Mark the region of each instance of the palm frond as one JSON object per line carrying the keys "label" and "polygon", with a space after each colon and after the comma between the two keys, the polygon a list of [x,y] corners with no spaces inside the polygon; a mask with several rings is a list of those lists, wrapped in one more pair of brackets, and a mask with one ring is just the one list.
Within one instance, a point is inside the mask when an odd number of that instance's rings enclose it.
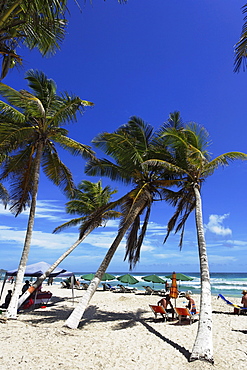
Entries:
{"label": "palm frond", "polygon": [[[247,16],[245,15],[244,18],[244,23],[242,27],[242,30],[239,41],[236,43],[234,51],[235,53],[235,59],[234,63],[235,67],[234,68],[234,72],[239,72],[242,64],[244,72],[245,70],[246,65],[247,49]],[[243,14],[247,13],[247,4],[245,4],[242,8],[242,10]]]}
{"label": "palm frond", "polygon": [[10,104],[23,109],[26,107],[25,99],[23,99],[23,95],[18,91],[0,82],[0,93],[7,101]]}
{"label": "palm frond", "polygon": [[55,81],[51,79],[47,78],[47,76],[41,71],[31,69],[26,73],[26,77],[25,77],[28,81],[28,85],[31,89],[35,95],[42,103],[45,109],[47,109],[52,100],[56,97],[56,89],[57,89]]}
{"label": "palm frond", "polygon": [[90,146],[82,144],[70,138],[60,134],[56,134],[50,136],[52,140],[53,140],[63,148],[70,152],[73,155],[81,155],[83,158],[88,159],[94,158],[95,153],[91,148]]}
{"label": "palm frond", "polygon": [[7,189],[2,185],[4,184],[0,183],[0,198],[4,206],[6,207],[9,201],[9,195]]}
{"label": "palm frond", "polygon": [[24,114],[3,101],[0,101],[0,122],[6,122],[18,124],[22,124],[25,122],[26,118]]}
{"label": "palm frond", "polygon": [[16,155],[9,157],[2,165],[0,179],[11,179],[10,192],[9,196],[11,205],[10,210],[17,216],[30,205],[30,201],[32,193],[33,184],[34,168],[34,164],[33,157],[34,151],[32,147],[30,146],[21,151]]}
{"label": "palm frond", "polygon": [[127,184],[131,182],[132,180],[127,172],[123,168],[107,159],[95,159],[97,158],[90,160],[86,163],[85,168],[85,173],[90,176],[106,176],[110,178],[112,180],[120,181]]}
{"label": "palm frond", "polygon": [[86,105],[81,102],[86,102],[75,96],[71,96],[66,92],[57,97],[52,101],[47,112],[47,117],[50,117],[47,122],[48,126],[54,124],[52,123],[58,124],[63,124],[71,122],[76,122],[77,120],[76,114],[78,113],[83,114],[85,109],[84,106]]}
{"label": "palm frond", "polygon": [[61,225],[57,227],[53,230],[53,233],[57,233],[66,229],[70,227],[78,226],[79,225],[85,221],[86,217],[78,217],[80,218],[76,218],[66,222]]}
{"label": "palm frond", "polygon": [[1,153],[5,152],[8,153],[17,148],[22,146],[27,145],[33,136],[34,132],[33,128],[29,126],[25,127],[20,127],[14,124],[8,123],[9,122],[5,123],[0,123],[0,151]]}
{"label": "palm frond", "polygon": [[57,153],[53,152],[47,147],[43,153],[42,160],[42,166],[43,170],[46,175],[53,183],[61,188],[63,192],[69,196],[70,196],[74,193],[75,187],[73,180],[72,175],[70,171],[66,166],[60,159]]}

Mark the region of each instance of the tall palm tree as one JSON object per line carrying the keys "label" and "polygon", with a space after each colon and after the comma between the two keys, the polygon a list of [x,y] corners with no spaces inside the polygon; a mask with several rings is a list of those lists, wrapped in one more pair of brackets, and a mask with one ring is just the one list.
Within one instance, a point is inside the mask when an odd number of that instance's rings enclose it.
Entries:
{"label": "tall palm tree", "polygon": [[65,18],[66,6],[67,0],[8,0],[0,2],[0,55],[2,58],[2,65],[1,80],[5,77],[9,69],[17,64],[21,64],[22,60],[20,56],[16,53],[16,48],[24,45],[31,49],[37,47],[42,55],[53,54],[59,47],[61,42],[64,38],[66,25],[67,22]]}
{"label": "tall palm tree", "polygon": [[86,158],[92,158],[93,152],[89,146],[84,145],[68,137],[68,131],[63,127],[67,122],[76,121],[76,113],[82,113],[85,106],[93,104],[76,97],[72,97],[65,93],[57,96],[55,82],[49,78],[42,72],[30,70],[26,76],[31,93],[25,90],[17,91],[8,86],[0,83],[0,93],[8,102],[0,101],[0,153],[8,153],[7,158],[2,162],[0,180],[10,180],[10,193],[11,211],[17,216],[29,204],[30,209],[25,241],[11,301],[7,313],[7,317],[15,319],[17,312],[17,305],[29,251],[34,221],[40,169],[42,167],[45,174],[54,184],[58,186],[68,195],[72,195],[75,188],[71,173],[59,157],[55,143],[67,150],[74,155],[80,155]]}
{"label": "tall palm tree", "polygon": [[[109,156],[113,157],[113,162],[107,159],[92,159],[86,166],[86,173],[90,175],[108,176],[110,179],[121,181],[127,185],[132,185],[133,189],[128,192],[121,200],[121,204],[122,216],[118,233],[85,293],[77,306],[66,321],[65,325],[73,329],[77,328],[81,318],[100,282],[102,277],[108,266],[117,248],[127,232],[127,238],[125,259],[128,258],[130,263],[130,268],[139,260],[141,247],[145,234],[151,210],[152,203],[156,200],[160,200],[160,189],[171,182],[169,178],[165,180],[160,175],[160,171],[156,170],[155,166],[150,167],[143,162],[154,155],[152,143],[153,135],[153,128],[137,117],[132,117],[128,123],[122,126],[113,133],[103,133],[97,136],[93,141],[96,146],[101,149]],[[142,214],[144,218],[143,224],[138,234]]]}
{"label": "tall palm tree", "polygon": [[109,186],[102,188],[101,180],[95,183],[85,180],[78,185],[78,189],[76,189],[74,199],[69,201],[66,205],[66,212],[70,214],[79,214],[80,216],[69,221],[57,227],[54,231],[55,233],[72,226],[79,226],[79,236],[75,243],[58,258],[43,275],[39,277],[25,293],[18,299],[18,307],[20,307],[25,300],[32,294],[35,289],[43,283],[43,282],[64,259],[96,228],[106,224],[109,219],[113,219],[120,217],[120,213],[110,208],[115,207],[115,202],[110,203],[111,196],[116,193],[116,190],[112,190]]}
{"label": "tall palm tree", "polygon": [[201,284],[200,317],[197,335],[190,359],[191,361],[199,359],[208,361],[213,363],[212,326],[211,291],[209,269],[203,223],[202,207],[200,190],[202,184],[208,176],[212,175],[219,166],[226,166],[232,161],[238,159],[247,160],[247,155],[240,152],[231,152],[223,154],[212,160],[207,150],[208,144],[208,134],[204,128],[194,123],[192,123],[183,128],[165,127],[159,132],[160,140],[164,140],[165,145],[171,154],[170,162],[159,159],[148,161],[151,165],[155,165],[168,171],[173,171],[177,176],[177,185],[180,189],[176,192],[171,190],[165,189],[163,193],[166,201],[170,202],[177,209],[168,224],[168,231],[165,241],[169,234],[177,224],[175,232],[182,230],[180,246],[182,246],[183,231],[185,223],[190,213],[195,209],[195,216],[200,266]]}

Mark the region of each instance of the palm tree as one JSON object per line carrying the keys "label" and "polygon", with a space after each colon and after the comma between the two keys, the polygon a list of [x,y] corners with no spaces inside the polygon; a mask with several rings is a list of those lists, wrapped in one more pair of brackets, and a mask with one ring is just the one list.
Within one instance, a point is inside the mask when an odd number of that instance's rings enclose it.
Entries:
{"label": "palm tree", "polygon": [[[137,263],[140,257],[141,246],[144,238],[151,210],[152,203],[156,200],[160,200],[160,194],[159,190],[166,185],[172,183],[169,179],[165,180],[160,176],[160,171],[156,170],[155,166],[150,167],[144,164],[144,161],[153,157],[153,148],[152,144],[153,130],[151,126],[140,119],[136,117],[132,117],[128,123],[122,126],[113,133],[103,133],[97,136],[93,141],[96,146],[113,158],[113,162],[107,159],[92,159],[86,166],[86,174],[93,175],[107,176],[114,180],[122,181],[125,185],[132,185],[133,189],[131,190],[120,200],[121,204],[122,216],[118,233],[85,293],[77,306],[66,321],[65,325],[73,329],[77,328],[81,318],[100,282],[102,277],[108,266],[118,246],[126,234],[128,234],[127,239],[125,259],[128,258],[130,263],[131,268]],[[144,215],[144,220],[139,234],[141,215]]]}
{"label": "palm tree", "polygon": [[32,294],[35,289],[43,283],[43,282],[64,259],[96,228],[106,224],[109,219],[114,219],[121,216],[119,212],[109,209],[115,206],[115,203],[109,203],[111,196],[116,193],[116,190],[112,190],[109,186],[102,188],[101,180],[95,183],[85,180],[78,185],[78,188],[75,192],[74,200],[69,201],[66,205],[66,212],[70,214],[78,214],[82,217],[75,218],[57,227],[53,232],[58,232],[72,226],[79,226],[79,237],[76,242],[57,259],[42,276],[40,276],[24,294],[18,299],[18,307],[20,307],[25,300]]}
{"label": "palm tree", "polygon": [[0,54],[2,57],[2,65],[1,80],[5,77],[8,72],[9,68],[13,68],[16,64],[21,64],[22,60],[20,56],[16,53],[16,48],[24,45],[31,49],[37,47],[42,55],[54,54],[59,47],[65,35],[65,30],[67,22],[65,18],[66,6],[67,0],[35,0],[31,1],[27,0],[6,0],[1,2],[0,7]]}
{"label": "palm tree", "polygon": [[165,200],[169,202],[176,207],[175,213],[168,224],[168,231],[165,241],[177,223],[176,231],[182,230],[180,246],[182,246],[183,233],[185,223],[190,213],[195,209],[195,216],[200,264],[201,286],[200,317],[197,335],[190,359],[192,361],[199,359],[208,361],[213,363],[212,326],[211,292],[208,262],[204,231],[200,190],[202,184],[208,176],[212,174],[220,165],[225,166],[231,161],[238,159],[247,160],[247,155],[239,152],[231,152],[223,154],[212,160],[207,150],[208,144],[208,134],[204,128],[194,123],[192,123],[183,128],[165,127],[159,132],[160,140],[164,140],[164,144],[171,153],[170,162],[159,159],[148,161],[149,164],[159,166],[167,171],[173,171],[177,176],[177,185],[179,188],[178,192],[166,189],[164,190]]}
{"label": "palm tree", "polygon": [[[244,19],[244,23],[242,29],[242,30],[239,41],[236,43],[235,48],[235,60],[234,64],[235,64],[234,72],[239,72],[242,64],[245,71],[246,62],[247,50],[247,16],[245,15]],[[243,15],[247,13],[247,4],[245,4],[242,8]]]}
{"label": "palm tree", "polygon": [[89,146],[84,145],[68,137],[68,131],[63,127],[67,122],[76,120],[76,112],[82,113],[85,105],[93,105],[76,97],[72,97],[65,93],[58,96],[56,92],[56,86],[54,81],[50,79],[42,72],[30,70],[26,76],[31,92],[25,90],[17,91],[8,86],[0,83],[0,94],[6,99],[8,103],[0,101],[0,153],[8,153],[7,158],[2,162],[0,180],[10,180],[10,193],[11,211],[17,216],[29,204],[30,209],[25,241],[12,298],[7,313],[7,317],[15,319],[17,312],[17,304],[29,252],[34,221],[40,169],[42,167],[46,176],[56,185],[60,187],[67,195],[73,194],[75,188],[70,171],[59,158],[55,143],[67,150],[74,155],[80,155],[86,158],[92,158],[93,152]]}

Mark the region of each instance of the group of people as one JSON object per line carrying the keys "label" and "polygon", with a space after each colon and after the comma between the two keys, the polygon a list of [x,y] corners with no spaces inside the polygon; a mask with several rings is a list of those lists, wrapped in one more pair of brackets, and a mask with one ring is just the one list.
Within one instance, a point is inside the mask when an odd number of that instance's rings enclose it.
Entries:
{"label": "group of people", "polygon": [[[166,311],[167,312],[172,314],[172,321],[174,318],[175,312],[171,299],[169,292],[165,297],[160,300],[159,300],[157,304],[163,306]],[[197,311],[196,312],[196,307],[194,299],[191,296],[189,292],[186,292],[185,297],[188,301],[188,303],[186,306],[186,308],[188,308],[191,314],[195,314]],[[247,308],[247,290],[243,290],[242,293],[243,297],[242,295],[241,303],[243,306],[243,308]]]}
{"label": "group of people", "polygon": [[[168,292],[165,297],[158,301],[157,305],[162,305],[166,311],[167,312],[172,314],[172,320],[174,320],[175,311],[172,303],[171,300],[170,294]],[[185,297],[188,301],[188,303],[186,306],[186,308],[188,308],[191,314],[195,314],[196,312],[196,307],[194,299],[193,299],[189,293],[187,293],[186,292]]]}

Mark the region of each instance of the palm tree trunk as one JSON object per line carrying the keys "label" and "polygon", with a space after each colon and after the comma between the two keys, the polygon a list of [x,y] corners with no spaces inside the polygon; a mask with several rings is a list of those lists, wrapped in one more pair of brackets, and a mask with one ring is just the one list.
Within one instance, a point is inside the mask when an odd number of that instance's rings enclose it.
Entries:
{"label": "palm tree trunk", "polygon": [[44,274],[39,277],[38,278],[30,288],[19,298],[18,303],[18,308],[22,305],[25,300],[40,286],[43,282],[54,270],[77,246],[94,230],[96,226],[91,226],[93,227],[89,228],[87,232],[80,238],[66,251],[56,260]]}
{"label": "palm tree trunk", "polygon": [[212,326],[212,317],[211,296],[211,292],[210,279],[206,246],[203,224],[202,210],[201,199],[200,193],[198,185],[195,185],[194,188],[196,200],[196,212],[195,212],[197,232],[199,254],[200,264],[201,286],[200,310],[200,314],[197,334],[190,359],[190,361],[199,360],[203,360],[214,364],[213,355]]}
{"label": "palm tree trunk", "polygon": [[39,179],[40,168],[42,152],[43,152],[43,142],[40,141],[38,145],[35,158],[34,175],[32,195],[31,208],[30,206],[29,216],[26,234],[23,250],[19,265],[15,283],[11,300],[8,308],[6,312],[6,317],[10,319],[16,319],[17,317],[18,298],[21,293],[22,285],[30,248],[33,228],[36,208]]}
{"label": "palm tree trunk", "polygon": [[76,307],[72,312],[68,319],[66,321],[64,325],[72,329],[76,329],[77,328],[82,317],[89,303],[99,284],[113,257],[115,252],[117,249],[125,234],[136,217],[140,213],[141,206],[139,205],[132,209],[131,214],[129,214],[125,221],[123,225],[120,229],[117,236],[113,242],[96,273],[94,277],[91,281],[88,288],[81,299],[79,303]]}

